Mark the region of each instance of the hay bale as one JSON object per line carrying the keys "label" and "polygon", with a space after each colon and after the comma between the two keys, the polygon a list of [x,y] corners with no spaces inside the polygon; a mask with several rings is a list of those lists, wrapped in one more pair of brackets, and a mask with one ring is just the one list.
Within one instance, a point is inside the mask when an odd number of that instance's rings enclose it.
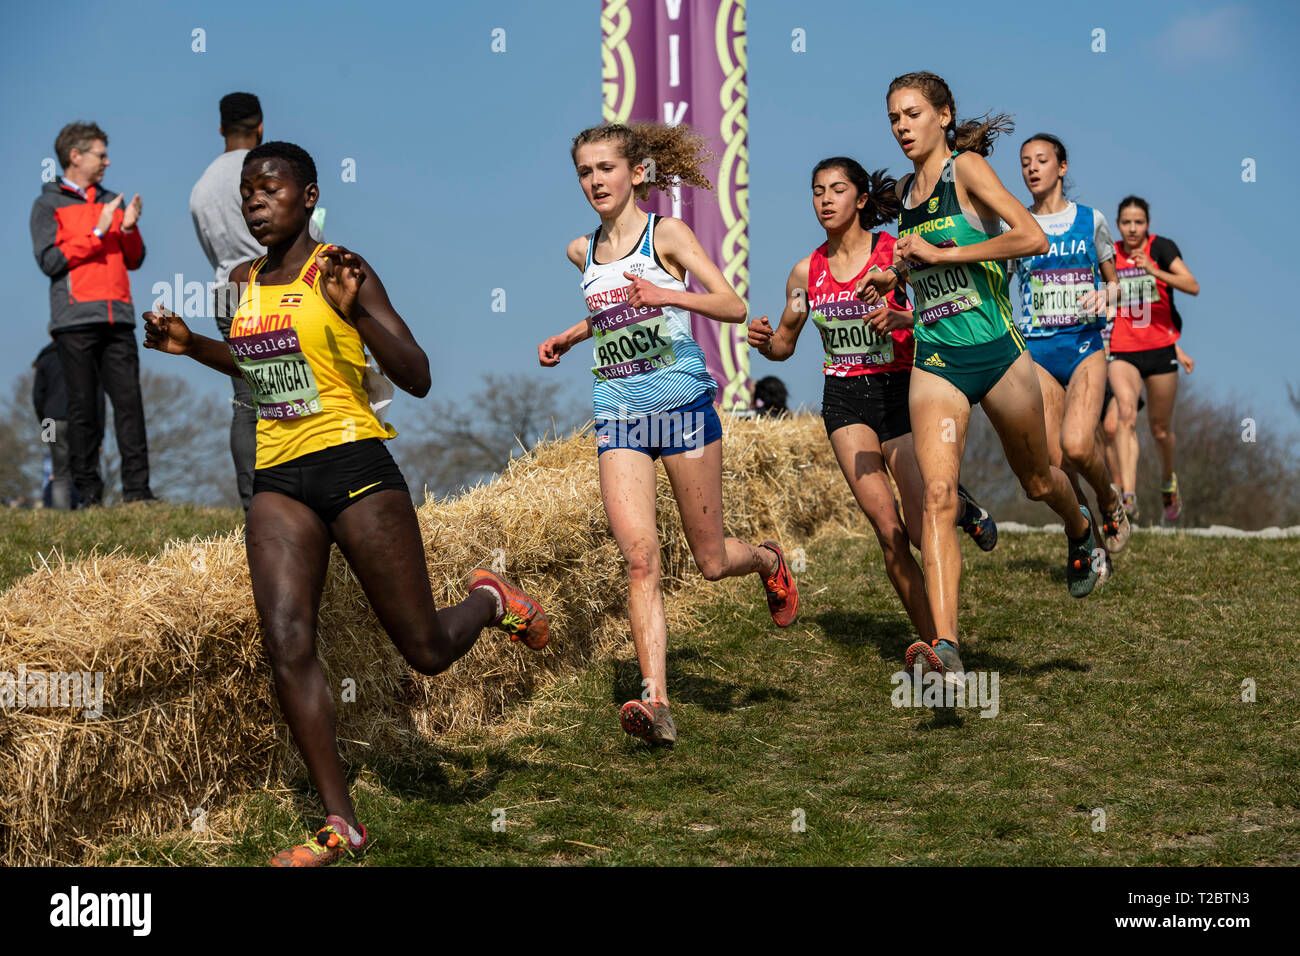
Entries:
{"label": "hay bale", "polygon": [[[0,708],[0,862],[12,864],[82,863],[96,846],[118,835],[153,836],[188,825],[193,807],[211,811],[252,788],[280,786],[304,769],[276,708],[249,581],[241,531],[223,537],[174,543],[148,562],[117,555],[53,561],[0,595],[0,671],[104,672],[104,711],[97,719],[72,710]],[[539,598],[552,618],[552,642],[543,653],[530,652],[491,631],[447,673],[431,678],[412,673],[383,633],[352,573],[336,549],[331,557],[318,626],[318,649],[338,704],[338,733],[345,760],[376,752],[399,753],[439,734],[489,725],[544,683],[583,668],[610,649],[628,643],[626,575],[600,503],[593,437],[589,434],[541,444],[491,482],[454,499],[426,503],[417,510],[435,600],[441,607],[461,600],[467,571],[503,556],[506,573]],[[848,523],[858,516],[818,419],[803,416],[781,421],[728,420],[724,424],[724,511],[728,533],[749,540],[807,541],[829,523]],[[663,470],[658,469],[664,591],[698,579]],[[355,702],[341,701],[345,678],[355,682]]]}

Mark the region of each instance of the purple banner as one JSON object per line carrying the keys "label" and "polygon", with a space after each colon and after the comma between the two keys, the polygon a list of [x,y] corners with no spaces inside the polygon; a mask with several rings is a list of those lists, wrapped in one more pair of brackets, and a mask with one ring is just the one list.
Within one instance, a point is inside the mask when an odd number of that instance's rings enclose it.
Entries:
{"label": "purple banner", "polygon": [[[672,197],[653,190],[647,204],[650,211],[683,219],[694,231],[704,249],[746,304],[749,284],[747,105],[745,0],[601,0],[603,119],[607,122],[653,122],[689,125],[704,136],[717,159],[704,167],[714,192],[681,186]],[[707,367],[718,384],[718,402],[723,411],[749,411],[752,399],[745,323],[722,323],[692,314],[692,334],[705,354]],[[694,276],[688,276],[688,291],[705,292]]]}

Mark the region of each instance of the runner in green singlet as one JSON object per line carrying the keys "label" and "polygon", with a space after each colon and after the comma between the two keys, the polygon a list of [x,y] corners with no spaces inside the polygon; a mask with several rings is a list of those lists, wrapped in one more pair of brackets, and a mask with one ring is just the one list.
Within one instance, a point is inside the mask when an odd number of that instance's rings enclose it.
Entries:
{"label": "runner in green singlet", "polygon": [[[922,545],[927,591],[938,636],[931,646],[917,641],[906,651],[907,668],[919,657],[947,681],[962,687],[964,669],[959,655],[957,617],[961,553],[950,531],[958,504],[956,488],[972,404],[980,403],[1000,436],[1007,459],[1030,499],[1046,503],[1063,520],[1068,538],[1067,581],[1071,595],[1085,597],[1096,584],[1100,563],[1087,512],[1080,508],[1066,474],[1049,462],[1042,398],[1032,360],[1014,323],[1005,260],[1048,252],[1049,242],[1032,215],[1007,191],[985,159],[997,134],[1012,128],[1005,115],[957,124],[954,98],[946,83],[937,74],[921,72],[899,76],[889,85],[887,104],[892,132],[915,170],[897,185],[901,205],[894,267],[884,273],[870,273],[860,282],[859,297],[872,302],[904,280],[911,284],[915,301],[915,363],[908,393],[914,444],[925,490]],[[999,218],[1010,226],[1002,233]]]}

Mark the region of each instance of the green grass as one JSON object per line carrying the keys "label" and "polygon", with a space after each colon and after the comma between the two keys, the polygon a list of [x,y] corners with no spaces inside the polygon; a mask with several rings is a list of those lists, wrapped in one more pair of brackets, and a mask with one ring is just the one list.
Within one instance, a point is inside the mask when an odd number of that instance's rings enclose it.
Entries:
{"label": "green grass", "polygon": [[[352,766],[354,799],[375,840],[367,865],[486,864],[1101,864],[1120,865],[1293,863],[1300,857],[1298,697],[1288,665],[1297,654],[1299,542],[1138,536],[1117,559],[1117,578],[1086,601],[1067,597],[1061,539],[1046,534],[1006,535],[991,556],[964,544],[963,659],[968,669],[1000,673],[1000,714],[988,720],[966,710],[955,720],[890,705],[891,679],[912,636],[871,537],[826,539],[809,546],[800,622],[786,632],[774,629],[753,579],[708,586],[702,625],[670,636],[669,679],[680,743],[674,751],[653,751],[626,737],[618,727],[617,706],[640,691],[632,648],[577,678],[550,686],[532,703],[530,725],[512,736],[486,732],[441,740],[421,755]],[[322,812],[304,779],[287,794],[256,793],[212,821],[221,837],[126,841],[109,848],[108,861],[255,866],[321,822]],[[1244,678],[1257,682],[1257,702],[1241,701]],[[506,832],[492,831],[495,808],[505,809]],[[1094,808],[1106,811],[1105,831],[1093,831]],[[806,831],[792,828],[796,810],[803,810]]]}
{"label": "green grass", "polygon": [[170,540],[225,533],[243,525],[243,509],[203,508],[187,505],[134,503],[72,512],[41,509],[0,509],[0,589],[6,588],[41,564],[37,554],[48,556],[54,547],[69,560],[96,551],[105,554],[121,547],[128,555],[149,556],[160,552]]}

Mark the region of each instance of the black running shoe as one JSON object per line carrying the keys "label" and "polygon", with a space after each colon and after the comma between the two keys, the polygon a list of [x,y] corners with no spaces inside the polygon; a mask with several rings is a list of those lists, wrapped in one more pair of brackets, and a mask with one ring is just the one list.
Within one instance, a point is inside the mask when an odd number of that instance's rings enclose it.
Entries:
{"label": "black running shoe", "polygon": [[[978,504],[964,487],[959,482],[957,490],[960,508],[959,523],[962,528],[983,551],[988,552],[996,547],[998,535],[996,523],[989,513]],[[974,521],[968,523],[964,520],[971,511],[978,514]]]}
{"label": "black running shoe", "polygon": [[1098,581],[1099,573],[1093,566],[1093,555],[1096,545],[1092,530],[1090,511],[1085,507],[1080,507],[1081,512],[1088,523],[1088,534],[1081,539],[1068,538],[1067,558],[1067,586],[1072,597],[1081,598],[1091,593]]}

